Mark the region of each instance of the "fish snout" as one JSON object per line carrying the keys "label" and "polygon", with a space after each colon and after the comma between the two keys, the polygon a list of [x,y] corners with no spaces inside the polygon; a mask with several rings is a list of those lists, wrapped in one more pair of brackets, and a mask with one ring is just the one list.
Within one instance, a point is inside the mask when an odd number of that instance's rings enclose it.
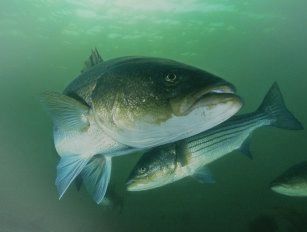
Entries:
{"label": "fish snout", "polygon": [[138,191],[137,185],[138,186],[137,182],[133,179],[131,179],[126,182],[126,187],[127,191]]}

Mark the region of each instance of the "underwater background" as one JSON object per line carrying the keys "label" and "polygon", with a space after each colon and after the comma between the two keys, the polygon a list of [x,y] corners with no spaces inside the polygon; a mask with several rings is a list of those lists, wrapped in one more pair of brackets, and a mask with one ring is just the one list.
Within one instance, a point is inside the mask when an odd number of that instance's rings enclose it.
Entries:
{"label": "underwater background", "polygon": [[[140,192],[125,192],[125,181],[141,154],[118,157],[114,159],[111,182],[117,193],[114,207],[97,206],[83,187],[79,192],[72,186],[62,199],[58,200],[55,184],[56,167],[58,156],[53,145],[51,121],[39,101],[39,94],[47,90],[62,91],[69,82],[79,74],[92,48],[97,48],[105,60],[121,56],[138,55],[169,58],[196,66],[222,77],[235,85],[245,104],[240,113],[249,112],[256,109],[273,82],[278,82],[288,107],[306,128],[307,124],[307,26],[306,1],[268,0],[157,0],[153,1],[131,0],[1,0],[0,5],[0,170],[0,232],[31,231],[77,232],[162,231],[251,231],[251,223],[260,215],[267,213],[286,215],[284,221],[290,224],[307,211],[307,198],[292,198],[276,194],[269,189],[269,183],[290,166],[307,159],[307,132],[267,128],[256,131],[252,138],[251,150],[255,160],[249,160],[238,152],[234,152],[209,165],[218,183],[211,185],[203,185],[190,178],[157,189]],[[293,231],[304,231],[305,225]]]}

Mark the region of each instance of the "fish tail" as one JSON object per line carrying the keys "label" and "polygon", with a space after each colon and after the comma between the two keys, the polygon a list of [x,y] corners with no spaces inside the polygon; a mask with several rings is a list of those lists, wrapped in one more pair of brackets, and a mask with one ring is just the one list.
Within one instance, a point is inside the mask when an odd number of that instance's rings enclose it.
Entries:
{"label": "fish tail", "polygon": [[271,125],[276,127],[281,128],[292,130],[302,130],[303,126],[287,108],[280,90],[278,84],[275,82],[271,87],[257,111],[261,113],[264,113],[269,116],[269,117],[272,121],[271,120]]}
{"label": "fish tail", "polygon": [[108,185],[110,181],[111,171],[111,157],[99,154],[99,155],[94,156],[87,164],[82,171],[80,175],[81,175],[83,181],[82,182],[85,186],[88,192],[89,192],[96,203],[99,204],[103,202],[107,189]]}

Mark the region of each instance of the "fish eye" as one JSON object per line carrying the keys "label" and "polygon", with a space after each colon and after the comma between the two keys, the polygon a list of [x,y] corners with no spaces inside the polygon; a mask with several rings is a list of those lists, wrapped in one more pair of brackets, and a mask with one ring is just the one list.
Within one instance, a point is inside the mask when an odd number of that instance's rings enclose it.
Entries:
{"label": "fish eye", "polygon": [[177,79],[177,75],[173,73],[170,73],[165,76],[165,81],[167,82],[174,83]]}
{"label": "fish eye", "polygon": [[147,169],[144,167],[140,167],[138,170],[139,174],[144,174],[145,173]]}

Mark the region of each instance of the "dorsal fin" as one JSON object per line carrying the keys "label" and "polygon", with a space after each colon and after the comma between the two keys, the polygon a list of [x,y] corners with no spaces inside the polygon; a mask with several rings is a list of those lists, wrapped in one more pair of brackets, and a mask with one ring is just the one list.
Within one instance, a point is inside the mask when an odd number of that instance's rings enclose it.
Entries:
{"label": "dorsal fin", "polygon": [[84,68],[80,71],[83,72],[84,72],[96,65],[103,62],[103,60],[98,51],[96,47],[95,49],[92,49],[91,55],[89,57],[85,62],[84,64]]}

